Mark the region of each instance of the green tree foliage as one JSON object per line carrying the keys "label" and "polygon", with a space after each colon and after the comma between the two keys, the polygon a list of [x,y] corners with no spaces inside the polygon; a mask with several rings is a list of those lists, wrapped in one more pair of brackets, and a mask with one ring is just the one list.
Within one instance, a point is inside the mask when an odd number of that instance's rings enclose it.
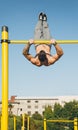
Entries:
{"label": "green tree foliage", "polygon": [[73,118],[78,117],[78,101],[73,100],[75,101],[66,103],[65,104],[63,108],[62,115],[63,118],[70,119],[75,119]]}
{"label": "green tree foliage", "polygon": [[[9,123],[8,130],[14,130],[14,117],[13,116],[9,116]],[[18,116],[16,118],[16,129],[21,130],[21,118],[22,117]]]}
{"label": "green tree foliage", "polygon": [[34,120],[31,116],[30,123],[30,130],[43,130],[43,120]]}
{"label": "green tree foliage", "polygon": [[47,106],[46,105],[45,110],[43,114],[43,117],[47,119],[53,118],[52,106],[51,108],[51,106]]}
{"label": "green tree foliage", "polygon": [[61,118],[62,108],[62,106],[60,104],[56,103],[55,102],[54,108],[54,112],[53,110],[54,116],[55,119]]}
{"label": "green tree foliage", "polygon": [[12,110],[13,106],[10,102],[8,105],[9,112],[9,116],[12,116],[13,115]]}
{"label": "green tree foliage", "polygon": [[9,117],[9,124],[8,128],[9,130],[13,130],[14,126],[13,117]]}
{"label": "green tree foliage", "polygon": [[32,118],[36,120],[42,120],[42,116],[38,113],[36,113],[32,115]]}

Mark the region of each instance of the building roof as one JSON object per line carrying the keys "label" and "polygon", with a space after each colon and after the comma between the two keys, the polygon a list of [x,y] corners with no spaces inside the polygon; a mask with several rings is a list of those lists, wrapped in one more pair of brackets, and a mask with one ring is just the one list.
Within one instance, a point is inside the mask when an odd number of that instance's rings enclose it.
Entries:
{"label": "building roof", "polygon": [[53,97],[15,97],[15,100],[29,100],[27,99],[34,100],[61,100],[59,101],[64,100],[68,101],[73,100],[78,100],[78,96],[55,96]]}

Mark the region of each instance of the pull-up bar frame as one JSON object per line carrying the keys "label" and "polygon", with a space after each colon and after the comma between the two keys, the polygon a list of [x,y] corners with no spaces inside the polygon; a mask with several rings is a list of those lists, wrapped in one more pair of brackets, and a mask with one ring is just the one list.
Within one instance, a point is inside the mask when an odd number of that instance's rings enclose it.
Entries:
{"label": "pull-up bar frame", "polygon": [[[3,40],[2,38],[1,43],[3,42],[7,42],[13,44],[26,44],[30,41],[28,40]],[[55,41],[59,44],[78,44],[78,40],[57,40]],[[50,44],[50,40],[34,40],[34,44]]]}
{"label": "pull-up bar frame", "polygon": [[[28,40],[9,40],[8,37],[8,28],[7,26],[3,26],[2,29],[2,41],[1,39],[2,47],[2,119],[1,123],[2,121],[1,126],[1,130],[8,130],[8,87],[9,89],[8,84],[8,46],[9,44],[7,43],[16,44],[27,44],[28,42]],[[78,44],[78,40],[56,40],[57,43],[62,44],[74,44],[72,43]],[[43,40],[36,40],[35,39],[34,44],[37,43],[42,44],[40,43],[47,44],[45,43],[49,44],[50,42],[51,41]]]}

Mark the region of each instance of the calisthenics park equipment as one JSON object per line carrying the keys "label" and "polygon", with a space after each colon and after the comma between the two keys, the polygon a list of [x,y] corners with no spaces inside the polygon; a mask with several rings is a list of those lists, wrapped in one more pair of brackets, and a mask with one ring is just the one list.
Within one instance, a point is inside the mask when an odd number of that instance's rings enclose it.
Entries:
{"label": "calisthenics park equipment", "polygon": [[78,119],[76,118],[73,119],[75,120],[64,120],[66,119],[62,120],[64,119],[60,120],[61,119],[51,120],[52,119],[48,120],[44,118],[44,130],[47,130],[47,122],[54,123],[73,123],[74,127],[74,130],[78,130]]}
{"label": "calisthenics park equipment", "polygon": [[[78,130],[78,118],[75,118],[73,120],[66,120],[66,119],[56,119],[54,120],[54,119],[50,119],[50,120],[48,119],[48,120],[45,117],[43,121],[43,130],[47,130],[47,124],[49,121],[50,123],[68,123],[69,124],[69,123],[73,123],[73,125],[74,127],[73,128],[74,128],[74,130]],[[24,114],[22,115],[22,130],[25,130],[25,128],[27,128],[27,130],[31,129],[29,127],[30,126],[30,117],[29,116],[27,116]],[[27,122],[27,126],[25,126],[25,122]],[[13,129],[16,130],[16,129]],[[15,128],[17,128],[15,127]],[[16,126],[16,125],[15,125]]]}
{"label": "calisthenics park equipment", "polygon": [[[1,41],[2,47],[2,115],[1,126],[1,130],[8,130],[8,76],[9,78],[8,73],[8,60],[9,62],[8,55],[8,51],[9,47],[8,49],[9,44],[27,44],[28,42],[28,40],[9,40],[8,35],[8,27],[6,26],[2,26],[2,37]],[[78,40],[56,40],[57,43],[62,44],[78,44]],[[35,39],[34,44],[37,43],[41,44],[42,43],[47,44],[45,43],[49,44],[51,42],[48,40],[36,40]]]}

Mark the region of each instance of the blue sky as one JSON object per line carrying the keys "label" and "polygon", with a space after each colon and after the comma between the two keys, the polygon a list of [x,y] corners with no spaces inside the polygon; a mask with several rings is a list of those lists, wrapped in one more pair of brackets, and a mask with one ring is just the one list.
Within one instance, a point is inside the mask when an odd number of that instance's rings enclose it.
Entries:
{"label": "blue sky", "polygon": [[[24,96],[51,96],[72,95],[77,95],[78,93],[78,58],[77,60],[78,54],[78,44],[68,44],[62,45],[64,44],[59,45],[63,48],[64,54],[60,60],[55,63],[55,64],[48,67],[37,67],[33,65],[26,59],[24,57],[22,54],[22,51],[25,45],[26,44],[10,44],[9,47],[9,98],[11,95]],[[12,0],[14,1],[8,0],[1,0],[0,3],[0,31],[3,25],[7,25],[9,29],[9,39],[12,40],[27,40],[31,38],[33,38],[34,33],[34,29],[38,19],[38,15],[40,12],[44,12],[47,14],[49,27],[53,38],[57,40],[64,39],[64,40],[71,39],[71,40],[78,39],[78,0]],[[2,67],[1,60],[1,43],[0,45],[0,100],[1,98],[1,90],[2,92],[1,85],[1,65]],[[35,53],[34,46],[32,46],[31,49],[31,53],[33,54]],[[1,38],[1,32],[0,34],[0,40]]]}

